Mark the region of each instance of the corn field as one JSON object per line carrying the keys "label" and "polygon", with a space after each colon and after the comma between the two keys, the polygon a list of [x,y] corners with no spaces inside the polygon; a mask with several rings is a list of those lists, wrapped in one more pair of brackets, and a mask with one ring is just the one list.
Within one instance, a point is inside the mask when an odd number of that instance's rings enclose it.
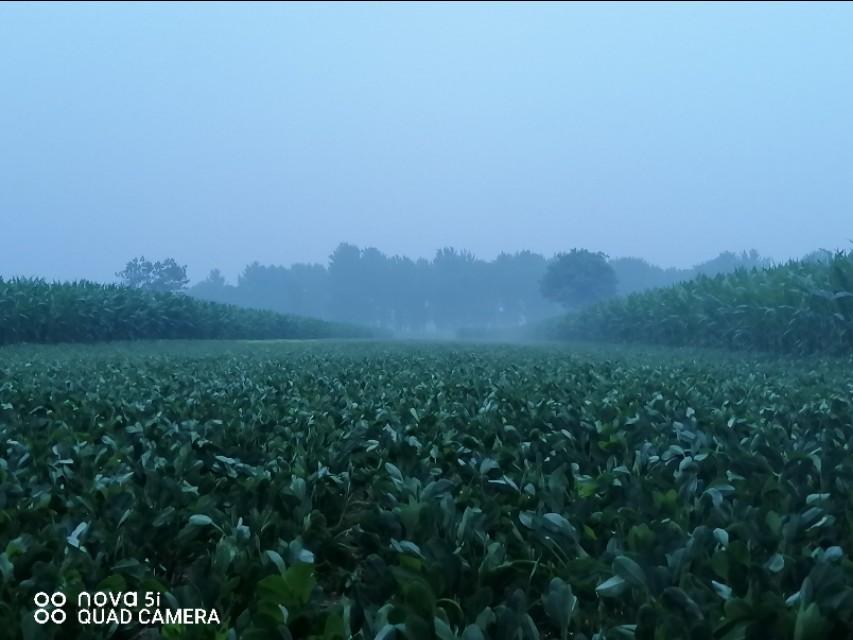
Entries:
{"label": "corn field", "polygon": [[0,277],[0,345],[19,343],[63,343],[150,339],[295,339],[370,337],[371,331],[363,327],[202,301],[180,294],[154,294],[116,285],[102,285],[86,281],[52,284],[40,279],[14,279],[5,281]]}
{"label": "corn field", "polygon": [[673,286],[640,293],[601,304],[561,318],[541,327],[542,334],[551,339],[583,339],[646,343],[673,346],[693,346],[794,354],[853,355],[853,253],[838,252],[824,263],[791,262],[766,269],[741,270],[712,277],[704,276]]}

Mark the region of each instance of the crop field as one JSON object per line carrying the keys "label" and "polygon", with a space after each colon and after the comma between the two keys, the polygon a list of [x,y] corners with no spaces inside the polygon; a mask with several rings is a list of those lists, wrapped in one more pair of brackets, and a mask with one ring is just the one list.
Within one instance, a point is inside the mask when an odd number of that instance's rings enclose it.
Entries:
{"label": "crop field", "polygon": [[82,281],[61,283],[49,283],[43,280],[17,278],[5,281],[0,277],[0,346],[24,343],[90,343],[128,340],[197,339],[252,339],[257,340],[385,337],[381,332],[360,326],[203,301],[178,293],[154,293],[135,288]]}
{"label": "crop field", "polygon": [[[846,360],[779,360],[689,351],[380,342],[168,342],[59,346],[10,346],[0,349],[0,619],[4,638],[452,639],[481,640],[588,639],[808,639],[853,637],[853,371]],[[84,624],[74,612],[81,592],[156,593],[168,610],[199,609],[216,613],[213,624],[120,622]],[[65,593],[68,619],[61,624],[35,622],[36,594]]]}
{"label": "crop field", "polygon": [[853,356],[853,251],[839,252],[825,262],[814,263],[795,261],[765,269],[741,270],[713,277],[703,276],[669,287],[653,289],[590,306],[578,312],[544,322],[537,330],[544,337],[560,340],[602,340],[610,342],[644,343],[680,347],[689,345],[747,351],[803,355],[820,354],[844,357]]}

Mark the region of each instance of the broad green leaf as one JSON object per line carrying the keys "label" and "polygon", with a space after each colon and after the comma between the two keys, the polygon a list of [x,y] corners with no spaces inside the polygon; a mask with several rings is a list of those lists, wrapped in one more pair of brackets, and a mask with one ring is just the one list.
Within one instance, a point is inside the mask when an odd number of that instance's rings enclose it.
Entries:
{"label": "broad green leaf", "polygon": [[572,592],[571,586],[559,578],[555,577],[550,582],[547,590],[543,598],[543,603],[545,611],[553,625],[562,632],[566,632],[578,603],[577,599]]}
{"label": "broad green leaf", "polygon": [[596,587],[596,593],[602,597],[611,598],[617,597],[624,592],[628,585],[626,581],[620,576],[616,575],[607,580]]}
{"label": "broad green leaf", "polygon": [[645,573],[641,567],[636,562],[625,556],[617,556],[612,563],[612,569],[614,573],[624,579],[630,585],[637,588],[647,588],[647,581]]}

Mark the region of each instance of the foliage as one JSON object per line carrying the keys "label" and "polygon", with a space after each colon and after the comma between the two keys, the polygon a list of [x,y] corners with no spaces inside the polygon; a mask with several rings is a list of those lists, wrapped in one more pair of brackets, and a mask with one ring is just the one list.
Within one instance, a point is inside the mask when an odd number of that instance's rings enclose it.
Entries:
{"label": "foliage", "polygon": [[773,265],[769,258],[762,257],[755,249],[738,253],[724,251],[714,258],[685,269],[671,268],[666,269],[653,265],[642,259],[630,257],[610,259],[609,263],[613,268],[617,277],[619,295],[628,295],[650,289],[671,286],[694,278],[700,275],[712,276],[733,272],[738,269],[767,268]]}
{"label": "foliage", "polygon": [[[560,313],[560,305],[541,296],[540,283],[553,260],[531,251],[499,254],[493,261],[480,260],[468,252],[446,247],[437,251],[431,260],[386,255],[374,247],[363,248],[342,242],[330,256],[328,265],[296,263],[288,267],[251,263],[239,276],[236,285],[227,284],[217,269],[187,292],[197,298],[249,307],[382,327],[410,335],[437,333],[450,337],[462,327],[480,327],[489,333],[516,328]],[[715,258],[688,269],[663,269],[638,258],[618,258],[607,261],[617,276],[617,293],[622,295],[688,280],[700,273],[712,275],[742,267],[765,266],[770,261],[751,251],[739,254],[724,252]]]}
{"label": "foliage", "polygon": [[34,594],[102,589],[161,592],[169,606],[216,608],[222,625],[148,630],[148,638],[358,638],[520,639],[847,638],[853,616],[853,566],[851,562],[853,474],[849,445],[853,438],[853,380],[848,369],[831,362],[746,362],[697,354],[621,353],[449,345],[196,343],[5,347],[0,352],[0,622],[8,638],[143,638],[138,624],[117,629],[33,624]]}
{"label": "foliage", "polygon": [[577,309],[616,296],[617,280],[613,269],[607,262],[607,256],[600,252],[593,253],[583,249],[573,249],[568,253],[559,254],[549,265],[547,271],[541,282],[541,291],[544,297],[559,303],[570,309]]}
{"label": "foliage", "polygon": [[115,274],[125,286],[151,292],[176,292],[186,288],[189,281],[186,272],[186,266],[179,266],[173,258],[152,263],[142,256],[129,261],[124,270]]}
{"label": "foliage", "polygon": [[770,259],[762,257],[755,249],[749,251],[745,251],[740,254],[728,251],[723,252],[715,258],[699,264],[694,267],[691,271],[696,275],[704,275],[711,276],[722,274],[730,273],[740,269],[750,270],[755,269],[762,269],[772,267],[773,263]]}
{"label": "foliage", "polygon": [[49,284],[42,280],[16,279],[5,281],[0,277],[0,345],[22,342],[40,343],[83,342],[147,339],[298,339],[344,337],[368,337],[376,333],[367,328],[237,307],[199,300],[181,294],[165,293],[150,293],[143,290],[112,285],[101,285],[84,281],[61,284]]}
{"label": "foliage", "polygon": [[766,269],[741,270],[713,277],[700,276],[692,281],[607,302],[545,324],[540,329],[545,336],[558,339],[590,339],[648,343],[675,346],[687,345],[798,354],[817,353],[848,356],[853,354],[853,253],[838,252],[829,261],[793,262]]}
{"label": "foliage", "polygon": [[801,258],[801,262],[828,262],[832,260],[834,256],[834,252],[824,249],[818,249],[810,252]]}
{"label": "foliage", "polygon": [[448,336],[464,325],[486,326],[490,329],[513,327],[558,313],[559,307],[541,297],[538,284],[547,267],[546,257],[527,251],[512,254],[504,253],[491,262],[477,259],[469,252],[446,247],[436,252],[432,260],[386,255],[374,247],[362,248],[343,242],[331,254],[328,266],[297,264],[288,267],[253,264],[246,267],[234,287],[214,276],[190,288],[189,294],[205,299],[362,324],[412,334],[439,332]]}
{"label": "foliage", "polygon": [[694,274],[685,270],[671,268],[666,270],[649,263],[644,259],[632,257],[609,259],[609,263],[617,277],[617,289],[619,295],[627,295],[648,289],[673,285],[678,282],[690,279]]}

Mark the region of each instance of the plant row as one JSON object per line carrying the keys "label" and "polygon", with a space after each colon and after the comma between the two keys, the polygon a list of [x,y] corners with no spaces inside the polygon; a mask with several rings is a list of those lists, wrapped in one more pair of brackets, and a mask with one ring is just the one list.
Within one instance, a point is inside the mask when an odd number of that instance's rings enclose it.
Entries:
{"label": "plant row", "polygon": [[113,285],[101,285],[84,281],[61,284],[29,279],[4,280],[0,277],[0,344],[31,343],[91,342],[148,339],[302,339],[368,337],[373,334],[368,328],[264,311],[247,309],[195,299],[181,294],[154,293]]}
{"label": "plant row", "polygon": [[602,303],[548,322],[539,327],[540,335],[553,339],[579,339],[645,343],[674,346],[694,346],[793,354],[818,354],[848,356],[853,354],[853,253],[840,252],[824,262],[793,262],[766,269],[741,270],[713,277],[704,276],[666,288],[657,289]]}

